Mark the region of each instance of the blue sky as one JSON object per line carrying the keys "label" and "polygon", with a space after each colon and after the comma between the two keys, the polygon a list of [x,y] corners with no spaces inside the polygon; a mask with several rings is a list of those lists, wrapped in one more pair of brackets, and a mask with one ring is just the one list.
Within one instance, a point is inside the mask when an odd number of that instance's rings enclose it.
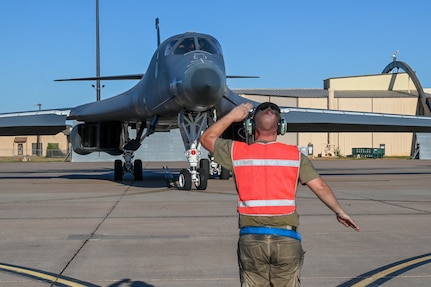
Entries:
{"label": "blue sky", "polygon": [[[286,0],[250,1],[234,0],[190,1],[100,0],[101,75],[112,75],[144,73],[156,47],[155,17],[160,17],[161,36],[163,40],[175,34],[191,31],[207,33],[217,38],[223,47],[227,73],[233,75],[258,75],[260,79],[230,79],[227,84],[232,88],[322,88],[324,78],[381,73],[384,67],[392,60],[391,55],[398,49],[398,60],[404,61],[414,69],[424,87],[431,87],[431,38],[429,18],[431,14],[431,2],[427,0],[395,1],[364,0],[360,1],[292,1]],[[0,11],[0,90],[2,101],[0,112],[9,112],[35,110],[40,102],[45,109],[75,106],[95,100],[96,93],[89,82],[53,82],[54,79],[95,76],[95,0],[3,0]],[[133,86],[135,81],[103,82],[102,98],[111,97]]]}

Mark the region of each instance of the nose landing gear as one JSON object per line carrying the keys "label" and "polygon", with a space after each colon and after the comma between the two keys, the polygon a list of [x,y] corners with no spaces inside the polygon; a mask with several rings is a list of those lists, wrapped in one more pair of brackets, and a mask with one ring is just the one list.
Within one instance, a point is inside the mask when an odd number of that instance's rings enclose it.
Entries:
{"label": "nose landing gear", "polygon": [[[196,148],[196,144],[194,143],[189,150],[185,152],[190,165],[190,169],[181,169],[178,180],[178,188],[185,190],[191,190],[191,189],[193,183],[198,190],[206,190],[209,176],[209,161],[205,159],[201,159],[199,160],[201,152]],[[199,168],[197,167],[199,161]]]}
{"label": "nose landing gear", "polygon": [[214,111],[199,112],[197,113],[187,111],[184,109],[178,114],[178,124],[186,151],[185,154],[189,163],[189,169],[182,169],[179,174],[178,183],[179,188],[185,190],[190,190],[193,183],[197,190],[206,190],[209,176],[209,160],[200,159],[201,155],[199,137],[208,124],[208,119],[215,115]]}

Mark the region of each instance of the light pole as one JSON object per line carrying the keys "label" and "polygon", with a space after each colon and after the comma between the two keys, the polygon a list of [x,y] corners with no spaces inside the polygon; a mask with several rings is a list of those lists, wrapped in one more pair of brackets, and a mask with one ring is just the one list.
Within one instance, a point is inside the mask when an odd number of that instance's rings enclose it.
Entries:
{"label": "light pole", "polygon": [[[96,78],[100,78],[100,49],[99,30],[99,0],[96,0]],[[100,79],[97,79],[96,82],[96,100],[100,102],[101,96]]]}
{"label": "light pole", "polygon": [[[41,140],[41,136],[39,135],[37,135],[36,144],[36,156],[38,156],[42,155]],[[39,112],[41,109],[42,104],[41,103],[39,103],[35,105],[39,106],[38,107]]]}

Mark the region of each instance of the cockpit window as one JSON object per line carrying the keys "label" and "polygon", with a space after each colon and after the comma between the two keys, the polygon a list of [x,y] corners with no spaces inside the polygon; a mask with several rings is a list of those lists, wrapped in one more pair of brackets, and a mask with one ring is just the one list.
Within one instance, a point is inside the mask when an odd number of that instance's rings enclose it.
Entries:
{"label": "cockpit window", "polygon": [[184,39],[180,41],[174,50],[173,54],[185,54],[187,53],[195,50],[195,47],[194,38],[184,38]]}
{"label": "cockpit window", "polygon": [[217,42],[213,42],[211,39],[207,38],[198,38],[198,49],[213,54],[220,54],[221,56],[222,52],[221,47],[219,46]]}
{"label": "cockpit window", "polygon": [[170,53],[171,55],[172,50],[175,45],[177,41],[175,39],[174,41],[170,41],[167,45],[165,49],[165,56],[169,55]]}
{"label": "cockpit window", "polygon": [[[213,54],[222,55],[222,51],[221,47],[217,41],[211,38],[198,37],[196,43],[194,37],[187,37],[189,38],[184,38],[177,41],[172,41],[166,46],[165,51],[165,56],[173,54],[178,55],[182,55],[192,51],[198,50],[207,52]],[[196,46],[197,43],[197,48]]]}

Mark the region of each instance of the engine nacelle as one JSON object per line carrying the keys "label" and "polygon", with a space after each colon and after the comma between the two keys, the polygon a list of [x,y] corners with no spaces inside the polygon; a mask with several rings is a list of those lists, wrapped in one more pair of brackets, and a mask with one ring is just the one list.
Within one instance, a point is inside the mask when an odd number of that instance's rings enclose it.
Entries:
{"label": "engine nacelle", "polygon": [[123,124],[120,122],[98,122],[94,123],[85,123],[74,126],[70,134],[70,140],[74,151],[82,156],[94,152],[105,152],[111,155],[119,155],[123,154],[122,148],[125,143],[125,133],[123,131]]}
{"label": "engine nacelle", "polygon": [[222,137],[223,138],[228,139],[232,139],[238,141],[246,142],[246,135],[243,123],[241,122],[236,122],[238,123],[234,123],[231,125],[223,132]]}

